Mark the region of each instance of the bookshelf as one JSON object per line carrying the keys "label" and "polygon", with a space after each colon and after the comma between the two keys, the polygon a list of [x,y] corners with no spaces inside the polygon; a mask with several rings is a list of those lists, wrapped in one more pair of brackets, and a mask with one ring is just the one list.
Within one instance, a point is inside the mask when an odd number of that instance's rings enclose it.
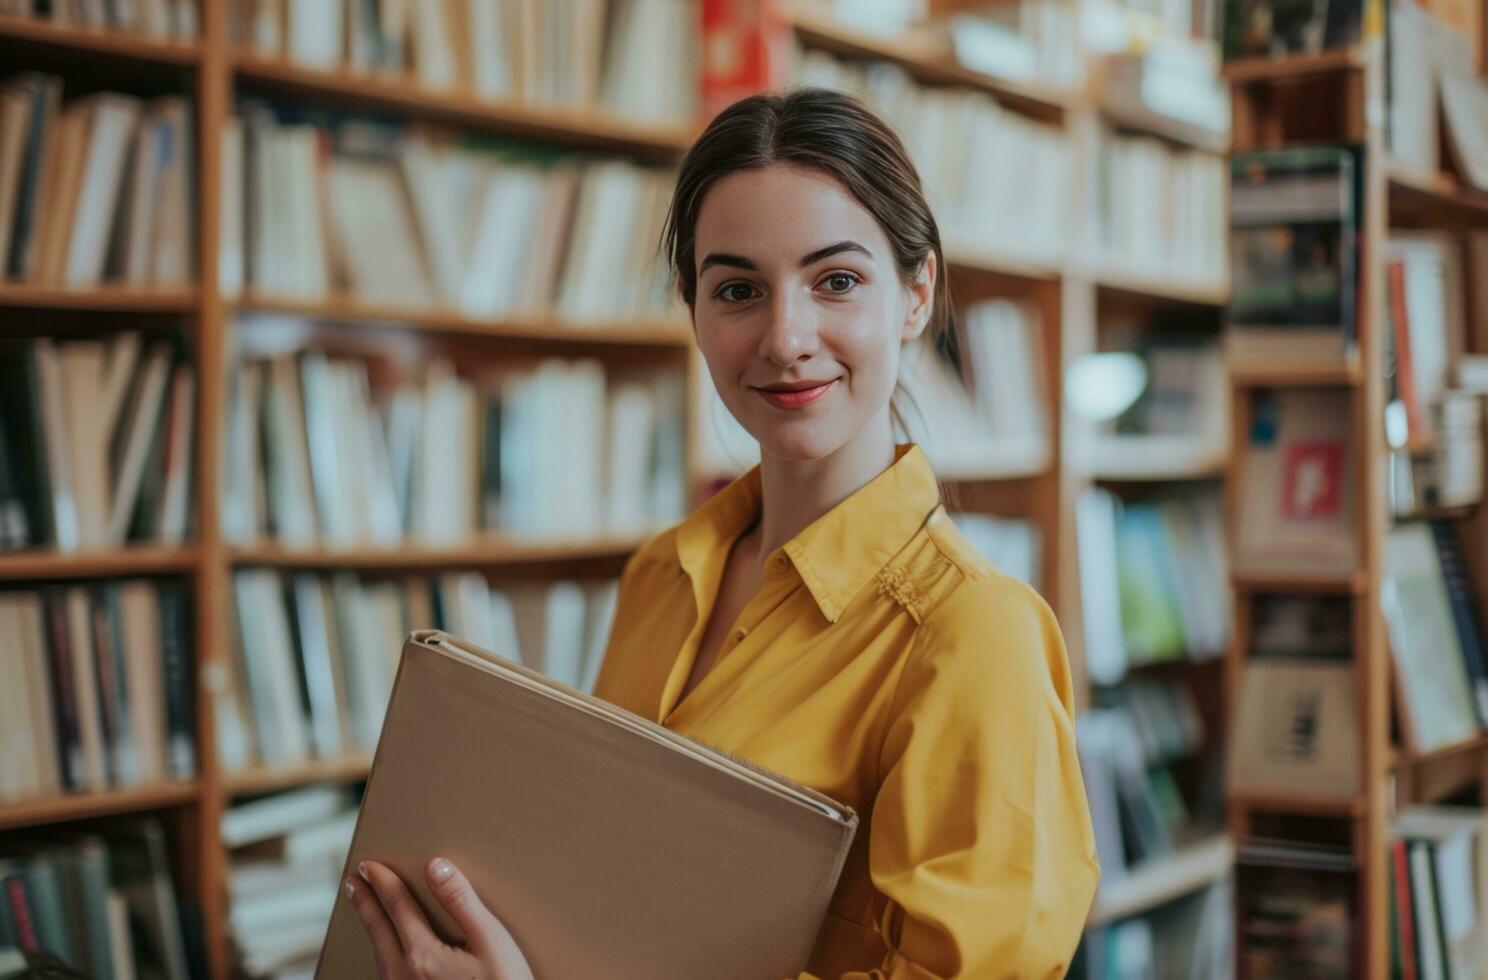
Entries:
{"label": "bookshelf", "polygon": [[[181,329],[198,370],[193,535],[184,546],[124,548],[102,553],[0,553],[0,582],[45,582],[152,575],[180,576],[191,594],[199,688],[195,731],[200,773],[188,782],[43,800],[0,808],[0,830],[128,813],[169,812],[178,886],[201,910],[211,976],[232,975],[227,889],[229,858],[216,833],[224,811],[239,798],[322,783],[353,782],[365,776],[369,760],[355,753],[301,764],[225,772],[218,760],[211,686],[224,669],[233,638],[233,574],[243,568],[388,575],[476,570],[497,578],[615,573],[639,540],[621,535],[538,542],[487,533],[449,547],[406,543],[387,548],[236,544],[225,534],[218,505],[224,487],[214,434],[224,432],[230,409],[227,366],[237,354],[272,345],[252,317],[289,315],[310,325],[287,343],[321,349],[354,334],[355,343],[436,345],[484,359],[537,352],[680,364],[692,346],[688,324],[657,317],[581,324],[555,315],[468,316],[452,308],[373,303],[346,296],[309,299],[224,291],[214,274],[191,286],[166,289],[102,287],[79,290],[0,284],[0,324],[27,322],[27,331],[65,333],[78,323],[143,330]],[[1037,311],[1043,349],[1042,390],[1050,428],[1047,461],[987,466],[954,482],[959,505],[967,511],[1028,520],[1039,530],[1041,589],[1056,609],[1069,645],[1082,713],[1097,697],[1086,664],[1075,510],[1080,495],[1100,486],[1124,498],[1233,481],[1226,453],[1152,447],[1093,465],[1074,442],[1083,426],[1066,408],[1066,371],[1077,359],[1103,349],[1107,318],[1127,315],[1144,324],[1168,315],[1186,315],[1210,333],[1230,289],[1221,276],[1173,276],[1117,260],[1101,243],[1097,223],[1101,142],[1112,134],[1149,136],[1174,151],[1219,155],[1229,143],[1213,134],[1108,98],[1099,84],[1062,86],[1010,81],[958,67],[944,39],[923,30],[888,39],[845,25],[820,1],[781,0],[786,28],[804,48],[854,60],[889,62],[931,90],[982,93],[1016,118],[1054,129],[1069,151],[1074,189],[1067,240],[1055,254],[1024,252],[1006,245],[947,243],[947,265],[958,310],[982,300],[1015,300]],[[225,2],[202,0],[200,40],[186,44],[0,18],[0,51],[19,69],[34,66],[125,90],[173,85],[190,97],[196,134],[196,269],[216,270],[223,221],[222,138],[236,97],[261,96],[286,105],[330,109],[527,140],[647,163],[677,161],[697,127],[635,123],[603,111],[529,104],[425,87],[411,74],[315,68],[233,47]],[[1170,857],[1147,863],[1097,900],[1093,927],[1140,915],[1228,876],[1234,849],[1222,833],[1179,848]],[[1179,682],[1200,688],[1207,730],[1222,731],[1228,675],[1198,662],[1172,665]],[[1282,363],[1236,386],[1319,383],[1362,386],[1364,373],[1358,365],[1320,371]],[[1247,587],[1360,592],[1367,580],[1317,583],[1235,579],[1237,603]],[[711,477],[689,459],[686,474],[692,500]],[[1409,191],[1435,200],[1462,193],[1434,181]],[[687,357],[689,389],[707,380]],[[1401,768],[1428,763],[1395,759]]]}
{"label": "bookshelf", "polygon": [[[1387,381],[1385,344],[1392,329],[1387,298],[1387,241],[1398,230],[1423,230],[1460,233],[1483,229],[1487,196],[1465,188],[1456,174],[1419,172],[1392,159],[1385,129],[1387,54],[1383,39],[1325,54],[1233,62],[1226,67],[1235,118],[1234,150],[1243,151],[1335,142],[1362,145],[1363,185],[1355,349],[1334,363],[1308,366],[1279,363],[1248,367],[1232,375],[1236,445],[1240,446],[1261,389],[1331,388],[1343,391],[1348,401],[1349,478],[1357,489],[1353,532],[1358,560],[1351,573],[1318,576],[1283,572],[1237,573],[1232,580],[1237,631],[1228,656],[1232,691],[1251,654],[1249,632],[1253,608],[1262,595],[1336,595],[1351,606],[1351,657],[1359,755],[1359,789],[1346,800],[1321,801],[1305,796],[1228,795],[1228,821],[1235,840],[1281,833],[1278,827],[1306,827],[1317,839],[1348,848],[1357,869],[1358,934],[1354,938],[1362,977],[1383,978],[1391,971],[1391,835],[1398,807],[1442,801],[1476,787],[1479,801],[1488,771],[1488,744],[1483,735],[1418,753],[1399,743],[1402,698],[1387,632],[1384,605],[1387,542],[1393,525],[1386,474],[1389,452],[1384,427]],[[1227,480],[1236,497],[1246,491],[1246,477],[1238,452]],[[1479,566],[1476,600],[1480,609],[1485,598]],[[1464,528],[1478,528],[1481,543],[1481,518],[1469,517]],[[1240,534],[1231,498],[1231,535]],[[1298,112],[1305,103],[1316,111]]]}

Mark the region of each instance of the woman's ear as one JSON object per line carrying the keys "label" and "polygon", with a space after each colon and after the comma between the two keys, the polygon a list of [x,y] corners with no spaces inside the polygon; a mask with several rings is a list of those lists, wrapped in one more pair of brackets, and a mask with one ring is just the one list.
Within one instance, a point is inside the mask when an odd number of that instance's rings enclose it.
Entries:
{"label": "woman's ear", "polygon": [[938,273],[936,254],[931,250],[923,261],[909,289],[910,300],[902,330],[902,340],[907,343],[916,339],[923,333],[927,326],[934,308],[935,286]]}

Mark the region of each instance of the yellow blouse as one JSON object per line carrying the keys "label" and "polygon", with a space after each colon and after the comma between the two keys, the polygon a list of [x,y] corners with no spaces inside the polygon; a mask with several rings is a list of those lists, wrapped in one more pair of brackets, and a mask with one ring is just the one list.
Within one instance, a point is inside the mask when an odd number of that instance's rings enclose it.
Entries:
{"label": "yellow blouse", "polygon": [[912,443],[896,447],[896,462],[769,556],[762,590],[744,607],[705,678],[679,703],[732,545],[758,515],[761,499],[757,466],[630,558],[622,575],[615,624],[596,685],[596,695],[677,731],[765,766],[854,807],[861,823],[803,980],[909,980],[913,978],[1063,977],[1096,890],[1099,866],[1075,748],[1069,668],[1061,635],[1049,607],[1030,587],[997,571],[965,541],[946,514],[923,449]]}

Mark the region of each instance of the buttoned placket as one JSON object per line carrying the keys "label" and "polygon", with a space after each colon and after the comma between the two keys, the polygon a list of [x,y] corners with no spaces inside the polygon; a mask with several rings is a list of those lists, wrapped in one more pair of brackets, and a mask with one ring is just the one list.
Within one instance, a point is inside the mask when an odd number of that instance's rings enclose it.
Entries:
{"label": "buttoned placket", "polygon": [[[784,598],[782,590],[785,586],[784,579],[790,573],[790,559],[782,552],[772,557],[767,564],[761,592],[756,596],[741,610],[739,620],[727,636],[718,656],[720,663],[751,634],[763,619],[776,609]],[[762,612],[760,606],[767,606]]]}

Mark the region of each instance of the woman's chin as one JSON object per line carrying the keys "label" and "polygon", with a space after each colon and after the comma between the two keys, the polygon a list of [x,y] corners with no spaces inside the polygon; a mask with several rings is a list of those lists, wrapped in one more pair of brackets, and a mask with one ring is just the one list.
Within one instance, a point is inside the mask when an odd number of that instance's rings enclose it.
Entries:
{"label": "woman's chin", "polygon": [[843,440],[838,433],[826,431],[822,425],[803,422],[777,423],[754,433],[763,452],[780,459],[803,461],[820,459],[830,455],[841,447]]}

